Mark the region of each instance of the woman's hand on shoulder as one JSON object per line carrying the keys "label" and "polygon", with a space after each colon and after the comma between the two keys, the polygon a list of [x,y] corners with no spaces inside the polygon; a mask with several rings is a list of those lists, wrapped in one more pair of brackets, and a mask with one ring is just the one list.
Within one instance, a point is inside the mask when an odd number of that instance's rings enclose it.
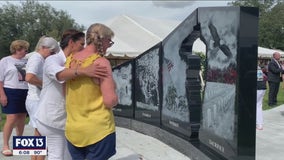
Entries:
{"label": "woman's hand on shoulder", "polygon": [[106,58],[102,57],[100,59],[99,57],[96,61],[95,60],[93,64],[94,72],[94,77],[100,79],[106,78],[106,77],[110,76],[110,75],[112,71],[109,61]]}
{"label": "woman's hand on shoulder", "polygon": [[87,67],[83,68],[78,68],[78,71],[74,71],[79,74],[77,75],[82,75],[94,78],[101,79],[107,77],[109,75],[108,72],[107,67],[104,65],[100,63],[95,63],[96,61],[95,62]]}

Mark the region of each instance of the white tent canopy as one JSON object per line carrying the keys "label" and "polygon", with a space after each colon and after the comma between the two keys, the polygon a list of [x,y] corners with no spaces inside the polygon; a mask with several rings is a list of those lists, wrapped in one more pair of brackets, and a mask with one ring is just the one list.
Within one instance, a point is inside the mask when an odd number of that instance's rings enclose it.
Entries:
{"label": "white tent canopy", "polygon": [[108,49],[107,54],[111,54],[115,56],[122,56],[126,55],[130,57],[135,57],[142,53],[156,44],[162,41],[180,22],[178,21],[165,20],[153,19],[148,19],[141,17],[122,15],[113,18],[105,22],[104,23],[114,31],[115,35],[113,41],[116,43],[112,47]]}
{"label": "white tent canopy", "polygon": [[271,58],[274,52],[279,52],[282,58],[283,56],[284,58],[284,52],[280,50],[272,49],[265,48],[261,47],[258,47],[258,57],[263,58]]}

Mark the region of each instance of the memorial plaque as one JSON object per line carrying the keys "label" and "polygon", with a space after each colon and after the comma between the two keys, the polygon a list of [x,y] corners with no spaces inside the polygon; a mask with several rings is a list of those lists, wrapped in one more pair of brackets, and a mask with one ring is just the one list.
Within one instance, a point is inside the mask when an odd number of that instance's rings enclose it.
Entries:
{"label": "memorial plaque", "polygon": [[136,58],[135,59],[135,104],[136,102],[135,119],[136,119],[159,126],[160,124],[160,54],[161,42]]}
{"label": "memorial plaque", "polygon": [[204,100],[202,106],[202,115],[201,126],[199,136],[201,142],[227,159],[240,159],[245,158],[248,160],[255,160],[255,118],[256,94],[255,96],[256,84],[255,79],[256,73],[255,68],[257,60],[257,35],[258,11],[256,8],[234,7],[215,7],[213,8],[199,8],[198,20],[201,26],[201,33],[207,47],[207,55],[206,82],[204,94]]}
{"label": "memorial plaque", "polygon": [[[179,134],[184,138],[189,139],[192,135],[192,124],[194,123],[195,128],[193,129],[196,133],[195,138],[197,138],[197,133],[199,128],[200,114],[201,103],[199,74],[200,68],[200,57],[192,55],[192,46],[195,40],[199,37],[200,33],[197,22],[197,12],[195,11],[184,21],[162,42],[163,46],[163,64],[162,69],[163,91],[162,111],[161,115],[162,123],[163,127],[170,129],[169,131]],[[191,84],[196,84],[195,86]]]}
{"label": "memorial plaque", "polygon": [[133,103],[134,95],[134,89],[133,76],[134,72],[133,69],[134,59],[130,61],[126,62],[114,68],[113,69],[113,77],[116,83],[116,92],[118,96],[118,105],[114,107],[113,111],[115,115],[131,118],[134,118],[134,101]]}

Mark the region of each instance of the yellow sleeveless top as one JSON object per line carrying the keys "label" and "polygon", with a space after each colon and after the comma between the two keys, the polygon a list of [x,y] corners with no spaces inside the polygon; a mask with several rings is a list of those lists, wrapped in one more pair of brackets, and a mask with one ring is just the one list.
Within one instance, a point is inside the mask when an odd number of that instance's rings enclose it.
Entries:
{"label": "yellow sleeveless top", "polygon": [[[101,91],[99,85],[93,82],[92,78],[80,76],[66,82],[66,107],[67,115],[65,131],[65,135],[68,140],[74,145],[78,147],[84,147],[95,143],[101,140],[108,135],[115,132],[115,126],[113,113],[111,109],[107,109],[103,103],[103,99]],[[74,63],[80,67],[84,68],[92,64],[96,59],[101,56],[97,54],[93,54],[87,58],[82,61],[75,60],[72,55],[67,58],[66,65],[65,63],[66,68],[70,68],[71,63]]]}

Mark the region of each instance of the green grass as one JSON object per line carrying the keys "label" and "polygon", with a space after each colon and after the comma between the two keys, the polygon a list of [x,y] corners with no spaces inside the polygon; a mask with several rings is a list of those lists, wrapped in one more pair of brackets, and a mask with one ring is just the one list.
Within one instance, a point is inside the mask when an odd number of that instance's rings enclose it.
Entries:
{"label": "green grass", "polygon": [[[282,88],[283,82],[281,82],[280,85],[278,94],[277,99],[278,101],[276,106],[278,106],[284,104],[284,89]],[[267,110],[273,108],[275,107],[272,107],[268,106],[268,99],[269,87],[266,91],[263,101],[263,110]],[[268,88],[268,83],[267,86]]]}
{"label": "green grass", "polygon": [[[1,117],[2,119],[0,123],[0,131],[4,130],[3,129],[3,127],[5,123],[6,119],[6,115],[1,113]],[[25,122],[27,125],[29,121],[29,117],[27,117],[25,121]],[[2,107],[1,104],[0,107]]]}
{"label": "green grass", "polygon": [[[1,120],[2,118],[0,125],[1,123],[0,130],[1,131],[2,131],[6,118],[5,114],[2,114],[1,112]],[[0,106],[2,107],[1,104]]]}

